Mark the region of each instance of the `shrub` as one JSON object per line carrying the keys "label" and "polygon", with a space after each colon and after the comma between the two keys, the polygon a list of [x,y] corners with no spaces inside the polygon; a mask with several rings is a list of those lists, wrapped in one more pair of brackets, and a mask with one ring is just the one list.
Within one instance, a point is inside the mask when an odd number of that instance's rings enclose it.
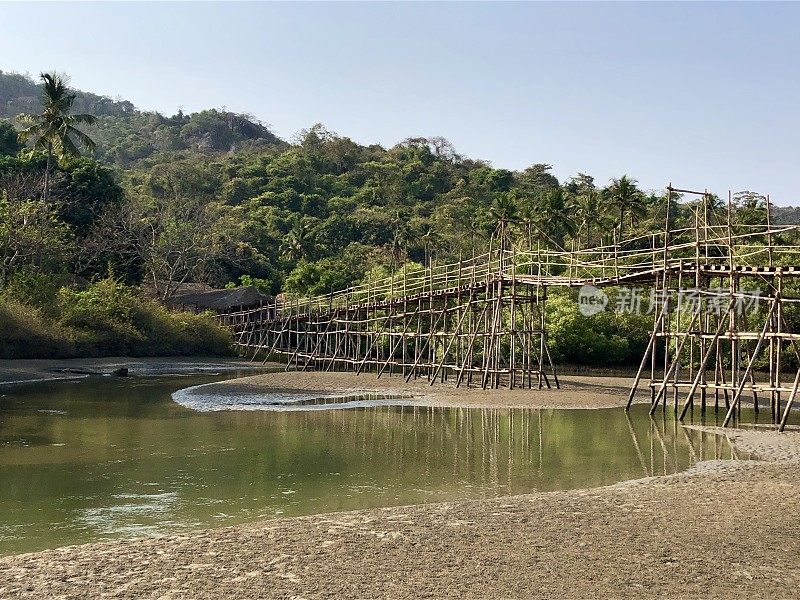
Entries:
{"label": "shrub", "polygon": [[133,315],[133,325],[144,334],[145,338],[131,349],[132,354],[140,356],[160,356],[211,355],[229,355],[233,353],[230,333],[219,325],[210,313],[196,314],[185,312],[172,312],[154,303],[146,303]]}
{"label": "shrub", "polygon": [[76,355],[76,349],[70,331],[54,323],[45,322],[40,311],[10,298],[5,298],[0,301],[0,358],[68,358]]}
{"label": "shrub", "polygon": [[0,358],[56,358],[124,355],[131,356],[232,355],[232,340],[229,332],[217,324],[213,315],[172,312],[152,301],[140,297],[135,290],[109,278],[96,282],[83,291],[63,287],[59,290],[50,315],[5,293],[0,302]]}
{"label": "shrub", "polygon": [[136,328],[133,322],[133,316],[140,301],[134,297],[130,289],[110,278],[96,282],[81,292],[68,288],[61,288],[58,298],[61,323],[75,331],[78,345],[82,354],[95,356],[132,354],[136,344],[146,341],[146,336]]}
{"label": "shrub", "polygon": [[216,323],[211,315],[198,315],[182,312],[171,312],[155,302],[141,298],[135,294],[133,289],[108,278],[95,283],[82,292],[62,288],[59,297],[62,323],[77,331],[80,352],[90,355],[121,354],[135,356],[158,356],[202,354],[223,355],[232,353],[230,334]]}
{"label": "shrub", "polygon": [[551,352],[555,361],[575,364],[599,366],[616,365],[638,365],[647,344],[652,324],[652,315],[618,314],[610,309],[591,316],[580,314],[574,294],[564,293],[554,293],[548,301],[547,332]]}

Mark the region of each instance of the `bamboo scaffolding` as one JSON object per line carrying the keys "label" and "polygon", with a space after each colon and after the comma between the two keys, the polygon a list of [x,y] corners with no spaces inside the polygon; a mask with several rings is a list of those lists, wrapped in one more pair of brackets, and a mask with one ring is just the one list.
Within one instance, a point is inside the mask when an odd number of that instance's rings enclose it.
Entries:
{"label": "bamboo scaffolding", "polygon": [[[800,280],[800,225],[775,225],[766,199],[766,224],[735,224],[732,196],[723,211],[712,207],[708,191],[696,192],[671,187],[667,188],[663,230],[623,239],[621,230],[593,249],[574,243],[566,250],[542,234],[534,245],[530,233],[524,248],[513,246],[502,223],[488,251],[447,264],[435,264],[430,253],[418,273],[403,268],[390,277],[316,297],[280,299],[258,309],[233,311],[218,317],[232,331],[235,344],[252,359],[285,360],[285,368],[374,372],[376,376],[400,374],[406,381],[424,376],[431,385],[454,380],[455,386],[543,388],[560,385],[547,340],[547,289],[650,284],[662,303],[653,313],[653,326],[626,405],[629,410],[649,366],[650,411],[666,406],[669,392],[681,421],[693,410],[696,394],[705,415],[710,391],[714,394],[713,411],[718,412],[724,396],[727,426],[741,410],[744,397],[752,394],[754,410],[758,410],[758,393],[770,398],[770,419],[783,430],[797,395],[798,379],[785,381],[786,353],[790,346],[800,364],[800,332],[793,332],[785,310],[800,302],[786,282]],[[691,226],[679,228],[672,222],[672,205],[684,195],[697,195],[697,203],[690,206]],[[672,298],[685,292],[684,283],[697,290],[696,304],[687,319]]]}

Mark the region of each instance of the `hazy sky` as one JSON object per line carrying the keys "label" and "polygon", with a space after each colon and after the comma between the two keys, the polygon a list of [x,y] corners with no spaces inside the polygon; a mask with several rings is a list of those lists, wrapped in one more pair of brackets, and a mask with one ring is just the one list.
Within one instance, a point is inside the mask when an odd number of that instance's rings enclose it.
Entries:
{"label": "hazy sky", "polygon": [[581,171],[594,175],[599,184],[627,172],[650,190],[666,184],[717,191],[750,189],[770,194],[778,204],[800,204],[798,133],[800,97],[800,4],[670,4],[542,3],[268,4],[264,3],[0,4],[0,69],[36,74],[51,69],[67,72],[76,88],[131,100],[137,107],[170,113],[222,106],[255,115],[286,139],[317,122],[356,141],[390,146],[409,136],[445,136],[466,156],[489,160],[496,167],[519,169],[536,162],[550,162],[560,180]]}

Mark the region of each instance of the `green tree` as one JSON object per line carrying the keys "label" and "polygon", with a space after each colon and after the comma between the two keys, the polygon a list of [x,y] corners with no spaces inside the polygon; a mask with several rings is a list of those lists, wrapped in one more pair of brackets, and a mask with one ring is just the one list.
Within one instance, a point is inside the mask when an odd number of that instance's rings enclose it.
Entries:
{"label": "green tree", "polygon": [[585,243],[587,248],[591,247],[592,231],[593,227],[600,226],[603,218],[604,208],[604,204],[602,196],[597,189],[586,189],[574,198],[572,203],[572,207],[575,220],[578,225],[577,233],[585,232]]}
{"label": "green tree", "polygon": [[500,242],[502,250],[508,248],[508,238],[510,225],[517,222],[519,217],[519,205],[517,195],[513,192],[500,192],[496,194],[493,203],[489,210],[490,217],[495,225],[494,235]]}
{"label": "green tree", "polygon": [[587,191],[596,189],[593,176],[580,172],[568,180],[564,185],[564,188],[567,193],[572,196],[577,196]]}
{"label": "green tree", "polygon": [[80,154],[79,145],[92,152],[96,148],[95,142],[76,125],[93,125],[97,119],[91,114],[70,114],[77,95],[68,88],[66,79],[55,73],[42,73],[40,77],[42,81],[42,113],[37,115],[25,114],[18,115],[17,120],[22,124],[27,126],[19,135],[20,142],[32,141],[34,148],[44,150],[47,154],[44,183],[44,200],[49,202],[50,188],[50,173],[53,156],[60,161]]}
{"label": "green tree", "polygon": [[33,273],[40,272],[48,273],[61,272],[67,256],[72,249],[70,232],[64,223],[59,220],[52,206],[40,199],[31,199],[26,189],[28,183],[21,178],[16,181],[4,181],[0,187],[0,287],[5,284],[11,275],[24,271]]}
{"label": "green tree", "polygon": [[566,236],[574,235],[575,225],[570,209],[567,205],[566,196],[564,192],[559,186],[548,190],[541,194],[535,201],[535,225],[544,239],[554,244],[558,247],[562,247]]}
{"label": "green tree", "polygon": [[53,199],[58,199],[57,208],[60,218],[75,229],[78,236],[86,235],[102,210],[107,206],[122,203],[124,194],[111,169],[89,158],[80,157],[70,161],[66,168],[62,169],[58,181],[51,181]]}
{"label": "green tree", "polygon": [[617,208],[619,212],[619,226],[621,235],[624,224],[624,219],[626,212],[631,216],[631,226],[635,225],[635,219],[644,215],[645,211],[644,196],[637,186],[637,181],[625,175],[618,178],[612,179],[611,183],[606,190],[606,195],[611,205]]}
{"label": "green tree", "polygon": [[766,224],[766,196],[752,191],[741,191],[734,194],[733,198],[735,214],[735,221],[739,224],[751,225],[754,224]]}
{"label": "green tree", "polygon": [[559,187],[558,179],[550,173],[552,166],[548,164],[541,163],[532,165],[517,175],[516,179],[517,185],[521,192],[526,196],[534,198],[539,196],[548,191]]}
{"label": "green tree", "polygon": [[18,139],[18,133],[8,121],[0,120],[0,156],[7,155],[15,155],[23,146]]}
{"label": "green tree", "polygon": [[311,234],[311,225],[309,221],[304,219],[299,218],[294,221],[291,229],[284,237],[280,250],[281,256],[286,260],[291,262],[298,261],[306,257],[310,254],[312,245]]}
{"label": "green tree", "polygon": [[409,242],[411,239],[411,231],[407,221],[404,216],[398,211],[392,221],[392,230],[393,234],[390,246],[391,250],[393,266],[400,264],[406,256]]}

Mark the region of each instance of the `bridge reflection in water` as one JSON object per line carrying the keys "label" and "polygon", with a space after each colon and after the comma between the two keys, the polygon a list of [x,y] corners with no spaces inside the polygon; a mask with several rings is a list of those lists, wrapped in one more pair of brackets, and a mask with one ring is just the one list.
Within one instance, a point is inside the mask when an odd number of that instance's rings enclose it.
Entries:
{"label": "bridge reflection in water", "polygon": [[535,409],[479,409],[403,406],[388,410],[384,406],[354,411],[329,411],[326,416],[330,426],[341,432],[340,440],[359,440],[358,447],[351,450],[389,470],[420,469],[419,488],[423,490],[426,477],[451,471],[447,477],[469,497],[488,497],[519,493],[598,486],[641,477],[670,475],[682,471],[698,461],[750,458],[735,452],[725,437],[698,429],[683,427],[670,411],[648,419],[646,405],[638,405],[629,413],[619,409],[579,410]]}
{"label": "bridge reflection in water", "polygon": [[622,409],[587,410],[473,409],[384,406],[323,410],[315,403],[294,411],[232,411],[200,412],[170,402],[169,392],[202,379],[101,379],[82,382],[51,382],[6,391],[0,435],[0,469],[4,475],[0,493],[0,553],[32,550],[105,538],[160,534],[283,516],[440,501],[466,500],[532,492],[589,487],[679,471],[700,460],[733,457],[726,438],[682,427],[671,411],[648,418],[648,405],[635,405],[629,415]]}

